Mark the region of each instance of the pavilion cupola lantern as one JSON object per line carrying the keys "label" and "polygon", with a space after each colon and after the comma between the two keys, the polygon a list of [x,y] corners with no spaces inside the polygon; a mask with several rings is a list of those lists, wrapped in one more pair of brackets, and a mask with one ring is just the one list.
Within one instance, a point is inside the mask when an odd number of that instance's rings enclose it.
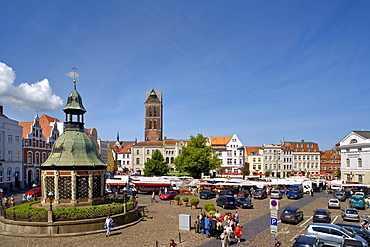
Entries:
{"label": "pavilion cupola lantern", "polygon": [[55,142],[48,159],[40,166],[42,173],[41,183],[42,189],[42,204],[47,205],[49,201],[48,195],[51,191],[54,195],[54,199],[53,203],[54,207],[63,206],[81,206],[97,204],[104,202],[105,198],[105,178],[107,166],[100,158],[97,152],[97,148],[94,143],[84,130],[84,115],[86,112],[82,102],[82,98],[76,89],[76,78],[74,78],[74,90],[69,94],[66,106],[63,109],[66,115],[64,127],[64,131]]}

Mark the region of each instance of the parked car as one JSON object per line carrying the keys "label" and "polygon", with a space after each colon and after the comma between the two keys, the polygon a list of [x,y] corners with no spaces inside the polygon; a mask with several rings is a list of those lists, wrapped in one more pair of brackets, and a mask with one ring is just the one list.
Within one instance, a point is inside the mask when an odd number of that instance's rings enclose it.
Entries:
{"label": "parked car", "polygon": [[310,223],[306,229],[306,235],[312,236],[316,236],[319,240],[321,242],[326,246],[330,246],[337,247],[342,246],[343,241],[350,240],[354,240],[361,241],[363,247],[367,247],[368,245],[366,241],[362,238],[360,236],[356,235],[349,231],[337,225],[332,224],[318,223]]}
{"label": "parked car", "polygon": [[339,191],[334,194],[334,198],[336,198],[340,201],[346,201],[347,197],[344,191]]}
{"label": "parked car", "polygon": [[216,198],[216,193],[213,191],[201,191],[199,194],[200,199],[209,199]]}
{"label": "parked car", "polygon": [[223,190],[225,191],[221,191],[219,192],[219,196],[227,195],[232,196],[234,196],[234,193],[232,191],[228,190]]}
{"label": "parked car", "polygon": [[310,236],[302,235],[304,236],[299,236],[293,244],[293,246],[291,247],[321,247],[322,245],[319,241],[319,239],[315,236]]}
{"label": "parked car", "polygon": [[363,238],[369,245],[370,243],[370,232],[362,227],[363,226],[358,225],[342,223],[337,223],[334,225],[337,225],[359,236]]}
{"label": "parked car", "polygon": [[347,208],[342,209],[341,215],[343,220],[356,221],[360,221],[360,216],[358,210],[354,208],[350,208],[346,207]]}
{"label": "parked car", "polygon": [[354,208],[365,209],[366,207],[366,205],[365,200],[363,196],[356,195],[352,195],[350,198],[350,207]]}
{"label": "parked car", "polygon": [[253,204],[250,198],[242,197],[235,197],[236,203],[238,207],[243,208],[253,208]]}
{"label": "parked car", "polygon": [[360,191],[359,192],[355,192],[355,196],[356,195],[360,196],[365,197],[365,193]]}
{"label": "parked car", "polygon": [[240,191],[235,195],[238,197],[248,197],[250,193],[248,193],[250,192],[246,190],[242,190]]}
{"label": "parked car", "polygon": [[303,189],[302,185],[292,185],[290,186],[289,186],[287,194],[287,198],[290,199],[298,199],[303,197]]}
{"label": "parked car", "polygon": [[302,212],[299,208],[287,207],[286,207],[280,215],[280,219],[282,223],[288,222],[292,222],[297,224],[301,219],[302,221],[304,216],[303,211]]}
{"label": "parked car", "polygon": [[216,201],[216,205],[221,207],[225,209],[226,208],[236,208],[237,204],[234,196],[226,195],[221,195],[223,196],[219,196]]}
{"label": "parked car", "polygon": [[328,202],[328,206],[329,210],[331,208],[336,208],[340,209],[340,203],[339,199],[335,198],[331,198],[333,199],[329,199]]}
{"label": "parked car", "polygon": [[283,193],[279,190],[272,190],[270,193],[270,198],[273,199],[282,199],[283,195]]}
{"label": "parked car", "polygon": [[160,196],[160,199],[162,200],[166,200],[173,199],[176,195],[180,194],[176,191],[168,191],[166,192]]}
{"label": "parked car", "polygon": [[30,194],[31,195],[34,197],[35,195],[37,196],[41,196],[42,194],[42,192],[41,187],[36,187],[32,189],[31,190],[26,192],[26,194],[25,192],[26,196]]}
{"label": "parked car", "polygon": [[266,190],[262,189],[256,189],[253,194],[253,198],[256,199],[262,199],[267,198],[267,194]]}
{"label": "parked car", "polygon": [[331,213],[326,209],[316,209],[314,212],[313,218],[313,222],[317,222],[330,223],[331,221]]}

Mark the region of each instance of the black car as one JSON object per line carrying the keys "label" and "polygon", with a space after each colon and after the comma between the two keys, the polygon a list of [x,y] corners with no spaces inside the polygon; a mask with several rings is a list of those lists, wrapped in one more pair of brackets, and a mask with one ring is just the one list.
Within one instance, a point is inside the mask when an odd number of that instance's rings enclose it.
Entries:
{"label": "black car", "polygon": [[357,235],[361,237],[365,240],[366,240],[369,245],[370,243],[370,232],[359,225],[350,224],[342,223],[338,223],[334,224],[337,225]]}
{"label": "black car", "polygon": [[253,198],[256,199],[262,199],[267,198],[267,194],[266,190],[262,189],[256,189],[253,194]]}
{"label": "black car", "polygon": [[235,197],[236,203],[238,207],[243,208],[253,208],[253,203],[252,203],[250,198],[242,197]]}
{"label": "black car", "polygon": [[250,193],[248,193],[250,192],[246,190],[243,190],[239,191],[236,195],[236,196],[241,197],[248,197]]}
{"label": "black car", "polygon": [[212,191],[201,191],[199,194],[200,199],[209,199],[216,198],[216,193]]}
{"label": "black car", "polygon": [[216,205],[225,208],[236,208],[237,204],[234,196],[224,195],[223,196],[219,196],[216,201]]}
{"label": "black car", "polygon": [[224,191],[219,192],[219,196],[227,195],[234,196],[234,193],[232,191],[228,190],[224,190]]}
{"label": "black car", "polygon": [[314,224],[315,222],[330,223],[331,221],[331,213],[326,209],[317,209],[314,211],[313,220]]}
{"label": "black car", "polygon": [[286,207],[280,215],[280,219],[282,223],[292,222],[297,224],[299,221],[303,220],[304,215],[302,211],[298,208],[288,207]]}
{"label": "black car", "polygon": [[319,239],[315,236],[308,236],[302,235],[304,236],[299,236],[294,243],[292,247],[321,247],[322,245],[319,241]]}

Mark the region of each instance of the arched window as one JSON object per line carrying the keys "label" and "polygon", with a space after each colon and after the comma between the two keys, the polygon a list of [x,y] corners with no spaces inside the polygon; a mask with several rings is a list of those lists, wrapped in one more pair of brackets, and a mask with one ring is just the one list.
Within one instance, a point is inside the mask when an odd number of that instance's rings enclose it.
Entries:
{"label": "arched window", "polygon": [[169,164],[169,157],[166,157],[166,163]]}
{"label": "arched window", "polygon": [[356,143],[359,142],[355,139],[353,139],[349,142],[352,143]]}
{"label": "arched window", "polygon": [[360,158],[358,158],[358,167],[361,168],[362,166],[362,159]]}
{"label": "arched window", "polygon": [[363,176],[362,175],[358,175],[358,181],[361,185],[363,182]]}
{"label": "arched window", "polygon": [[171,157],[171,164],[175,163],[174,162],[174,157]]}
{"label": "arched window", "polygon": [[11,175],[12,169],[9,167],[7,170],[7,181],[10,182],[11,180]]}
{"label": "arched window", "polygon": [[38,151],[35,155],[35,162],[36,164],[40,164],[40,154]]}
{"label": "arched window", "polygon": [[350,161],[348,157],[346,160],[346,167],[350,167]]}

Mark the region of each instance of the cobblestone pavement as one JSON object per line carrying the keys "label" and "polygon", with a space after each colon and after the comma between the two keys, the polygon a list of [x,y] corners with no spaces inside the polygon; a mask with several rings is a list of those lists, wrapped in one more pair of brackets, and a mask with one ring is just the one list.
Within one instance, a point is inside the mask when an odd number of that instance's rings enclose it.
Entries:
{"label": "cobblestone pavement", "polygon": [[[210,241],[204,235],[194,233],[194,230],[190,231],[178,230],[179,214],[186,214],[191,215],[192,225],[196,215],[200,213],[201,209],[205,202],[210,201],[215,202],[215,199],[209,200],[201,200],[197,210],[192,210],[190,206],[186,207],[174,205],[174,201],[161,201],[151,204],[149,195],[139,195],[139,206],[145,207],[146,217],[138,223],[125,228],[113,231],[111,237],[105,237],[104,233],[75,237],[53,238],[28,238],[1,236],[1,246],[23,247],[28,246],[77,246],[81,247],[88,246],[97,246],[152,247],[160,247],[169,246],[169,240],[173,238],[179,247],[195,247]],[[304,233],[306,227],[312,220],[313,211],[317,208],[327,208],[327,201],[330,196],[323,193],[315,194],[315,200],[301,208],[304,212],[304,220],[297,225],[291,224],[280,223],[278,227],[278,237],[284,246],[291,246],[297,236]],[[268,198],[263,200],[252,200],[255,206],[254,209],[237,209],[240,216],[240,221],[242,225],[260,217],[265,216],[270,213],[269,202]],[[266,228],[262,227],[262,230],[253,237],[231,246],[268,247],[273,245],[273,236],[270,232],[268,219],[267,222],[261,222]],[[336,209],[331,209],[333,222],[343,222],[340,216],[340,210]],[[285,198],[280,201],[280,209],[287,205],[296,202]],[[217,207],[221,213],[226,212],[235,212],[235,210],[227,210]],[[221,246],[221,242],[213,241],[212,246]],[[341,208],[348,206],[348,202],[344,202]],[[366,211],[361,211],[362,214],[366,214]],[[356,222],[353,224],[360,224]]]}

